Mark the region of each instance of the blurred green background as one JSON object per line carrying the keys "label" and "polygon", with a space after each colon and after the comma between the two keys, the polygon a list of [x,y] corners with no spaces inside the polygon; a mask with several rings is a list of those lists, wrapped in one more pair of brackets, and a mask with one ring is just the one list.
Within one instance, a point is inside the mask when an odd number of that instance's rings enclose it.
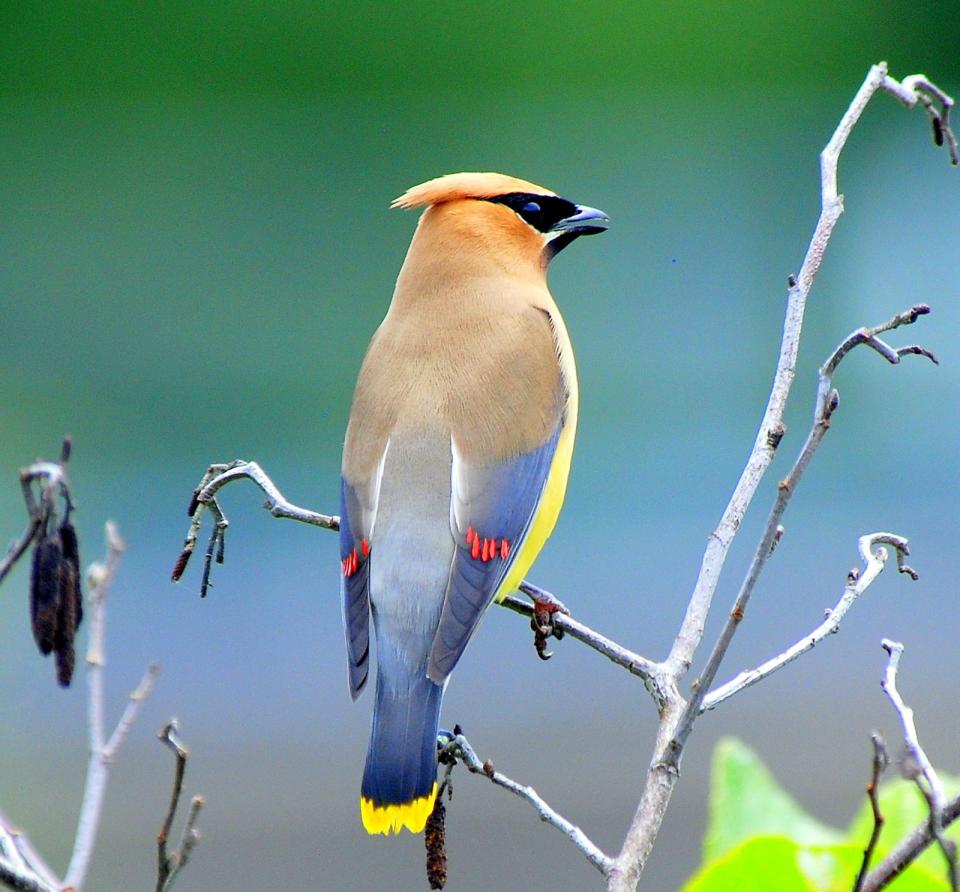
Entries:
{"label": "blurred green background", "polygon": [[[186,889],[425,889],[420,839],[370,839],[360,829],[356,805],[371,704],[347,697],[334,535],[269,519],[255,490],[236,485],[223,499],[232,523],[226,561],[206,602],[197,599],[199,566],[174,588],[168,575],[186,529],[185,502],[208,462],[256,458],[294,502],[335,512],[340,448],[352,386],[367,340],[383,315],[416,218],[386,207],[405,187],[451,170],[504,170],[609,212],[611,231],[564,251],[550,277],[578,352],[583,409],[566,512],[531,577],[563,598],[579,617],[654,658],[666,653],[698,569],[703,546],[737,478],[754,436],[776,357],[788,273],[797,270],[819,208],[817,155],[872,62],[887,58],[896,77],[922,70],[955,94],[960,90],[957,2],[742,3],[198,3],[2,3],[0,22],[0,534],[12,540],[24,523],[16,470],[39,454],[53,458],[66,431],[76,440],[72,469],[85,562],[102,554],[102,521],[114,517],[130,545],[110,606],[108,688],[114,717],[149,659],[164,664],[158,687],[114,770],[90,889],[149,889],[172,764],[152,732],[175,713],[193,750],[186,787],[207,794],[203,843],[180,885]],[[933,146],[925,115],[878,96],[853,136],[840,169],[846,207],[810,304],[786,440],[731,556],[707,635],[716,634],[774,493],[810,421],[817,366],[848,331],[925,300],[935,313],[890,340],[923,342],[941,357],[939,368],[913,357],[896,369],[862,349],[840,369],[841,410],[786,519],[787,531],[722,675],[753,665],[802,636],[838,598],[861,534],[886,528],[911,537],[918,583],[885,572],[829,643],[700,723],[643,889],[674,890],[699,862],[709,751],[721,733],[742,735],[811,812],[840,825],[856,810],[868,772],[870,728],[899,736],[879,686],[883,635],[905,641],[902,684],[934,763],[958,772],[957,403],[960,368],[960,175]],[[538,790],[607,849],[616,849],[636,803],[655,728],[653,707],[635,681],[571,641],[546,665],[536,659],[524,621],[494,609],[459,667],[445,703],[445,722],[461,722],[481,755]],[[0,804],[59,868],[68,856],[85,764],[84,681],[62,692],[29,637],[24,568],[4,583],[0,627]],[[598,887],[592,868],[524,805],[461,772],[448,819],[451,889],[581,890]]]}

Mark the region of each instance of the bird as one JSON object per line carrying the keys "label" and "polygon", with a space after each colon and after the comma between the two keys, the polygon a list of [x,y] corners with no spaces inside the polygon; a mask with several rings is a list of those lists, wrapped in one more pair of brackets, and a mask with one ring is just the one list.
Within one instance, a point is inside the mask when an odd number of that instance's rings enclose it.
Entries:
{"label": "bird", "polygon": [[355,701],[368,682],[372,620],[377,661],[375,703],[360,796],[361,823],[370,835],[422,831],[437,796],[437,739],[441,701],[450,676],[488,607],[516,589],[554,528],[566,491],[578,414],[578,388],[573,349],[563,320],[546,282],[550,259],[580,236],[604,232],[610,220],[602,211],[575,203],[533,183],[498,173],[467,172],[445,175],[411,188],[393,201],[392,208],[424,208],[398,276],[390,305],[363,358],[346,430],[341,472],[340,556],[342,605],[351,696]]}

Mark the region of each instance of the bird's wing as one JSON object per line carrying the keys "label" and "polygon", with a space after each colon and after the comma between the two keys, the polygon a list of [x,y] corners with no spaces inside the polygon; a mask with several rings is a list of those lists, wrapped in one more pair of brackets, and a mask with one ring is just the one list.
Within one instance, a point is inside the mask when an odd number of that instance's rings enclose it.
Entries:
{"label": "bird's wing", "polygon": [[454,668],[487,607],[495,597],[506,595],[506,585],[514,586],[529,567],[553,526],[566,485],[575,421],[567,412],[569,393],[552,352],[554,397],[548,412],[553,415],[552,430],[542,444],[511,458],[489,463],[464,455],[458,448],[455,436],[452,443],[451,531],[457,544],[440,621],[431,649],[427,675],[436,683],[442,683]]}
{"label": "bird's wing", "polygon": [[[356,700],[366,683],[369,669],[369,632],[371,567],[369,557],[383,468],[390,442],[387,437],[379,458],[370,473],[358,476],[354,482],[349,481],[345,472],[341,479],[340,546],[342,611],[348,658],[349,685],[352,698]],[[344,455],[352,455],[355,450],[347,450]]]}
{"label": "bird's wing", "polygon": [[366,488],[354,487],[341,477],[340,545],[342,610],[348,657],[349,686],[351,695],[356,700],[366,683],[369,669],[369,587],[370,579],[369,544],[369,518],[374,506],[363,504],[370,499]]}

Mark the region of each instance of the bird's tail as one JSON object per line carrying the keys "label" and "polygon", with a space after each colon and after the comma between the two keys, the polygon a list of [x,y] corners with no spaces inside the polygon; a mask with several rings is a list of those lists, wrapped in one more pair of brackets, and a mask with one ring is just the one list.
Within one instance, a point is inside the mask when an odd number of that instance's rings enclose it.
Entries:
{"label": "bird's tail", "polygon": [[422,831],[433,808],[437,790],[437,735],[443,687],[432,682],[426,675],[425,667],[409,685],[399,690],[384,684],[382,666],[378,671],[372,730],[362,784],[360,806],[363,825],[369,834],[398,833],[403,826],[415,833]]}

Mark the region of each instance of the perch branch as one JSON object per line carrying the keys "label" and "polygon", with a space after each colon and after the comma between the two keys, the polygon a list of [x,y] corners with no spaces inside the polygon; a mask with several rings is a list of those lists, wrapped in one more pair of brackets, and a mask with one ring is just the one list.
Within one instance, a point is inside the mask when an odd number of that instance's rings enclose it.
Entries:
{"label": "perch branch", "polygon": [[[698,577],[678,634],[665,663],[675,681],[688,670],[703,635],[704,626],[727,554],[744,516],[785,432],[783,418],[786,402],[793,382],[806,301],[835,227],[843,211],[843,200],[837,189],[838,159],[853,129],[873,95],[880,89],[917,103],[920,83],[904,86],[888,76],[885,62],[872,67],[821,154],[821,212],[798,275],[788,278],[788,299],[780,351],[771,391],[750,456],[719,523],[709,538]],[[713,675],[701,678],[690,703],[684,703],[679,695],[663,708],[655,748],[640,801],[608,879],[608,892],[628,892],[635,889],[658,834],[679,773],[679,763],[685,741],[720,662],[713,665]],[[776,540],[777,523],[766,529],[762,544],[761,568]],[[951,102],[947,96],[940,124],[948,127],[947,116]]]}
{"label": "perch branch", "polygon": [[766,661],[753,669],[742,672],[729,681],[713,690],[704,697],[700,712],[710,710],[737,693],[769,676],[811,649],[826,637],[837,632],[841,622],[852,605],[880,575],[888,558],[888,552],[881,544],[893,545],[897,556],[898,570],[916,580],[917,574],[902,561],[909,552],[907,539],[891,533],[879,532],[859,538],[859,550],[864,566],[862,572],[855,569],[849,573],[843,594],[835,606],[827,611],[823,622],[810,633],[782,653]]}
{"label": "perch branch", "polygon": [[[296,505],[286,499],[272,480],[257,463],[237,460],[229,463],[211,465],[192,496],[188,512],[192,518],[190,529],[173,572],[173,581],[179,580],[198,541],[203,508],[212,511],[214,518],[214,529],[207,552],[200,596],[205,595],[209,581],[209,568],[217,549],[216,542],[222,542],[228,523],[214,496],[225,485],[240,479],[250,479],[269,497],[263,506],[274,516],[291,519],[333,531],[339,530],[339,517],[320,513]],[[566,614],[558,612],[553,615],[553,625],[560,634],[568,634],[644,680],[656,698],[663,699],[660,665],[620,645]],[[535,610],[530,604],[514,596],[507,596],[502,605],[521,615],[532,617]],[[551,594],[524,580],[518,589],[530,596],[556,600]]]}
{"label": "perch branch", "polygon": [[90,754],[83,797],[73,851],[64,882],[67,887],[81,889],[84,883],[98,832],[110,765],[138,714],[144,700],[148,697],[159,669],[156,664],[150,665],[130,699],[108,742],[105,732],[103,667],[104,653],[106,601],[126,545],[111,521],[106,525],[107,557],[105,563],[92,565],[89,572],[88,612],[90,619],[87,655],[88,725]]}
{"label": "perch branch", "polygon": [[612,859],[590,840],[582,830],[557,812],[530,786],[521,785],[495,769],[490,761],[482,762],[465,737],[458,733],[444,749],[442,755],[448,760],[461,760],[470,773],[484,775],[495,784],[507,790],[530,804],[536,811],[541,820],[556,828],[570,840],[596,868],[606,875],[612,864]]}
{"label": "perch branch", "polygon": [[[552,620],[556,630],[563,634],[567,634],[590,647],[645,681],[656,681],[659,676],[659,667],[657,663],[624,647],[567,614],[555,613]],[[532,618],[534,614],[534,606],[515,596],[508,596],[502,601],[502,606],[521,615]],[[518,589],[526,594],[531,586],[525,580]]]}

